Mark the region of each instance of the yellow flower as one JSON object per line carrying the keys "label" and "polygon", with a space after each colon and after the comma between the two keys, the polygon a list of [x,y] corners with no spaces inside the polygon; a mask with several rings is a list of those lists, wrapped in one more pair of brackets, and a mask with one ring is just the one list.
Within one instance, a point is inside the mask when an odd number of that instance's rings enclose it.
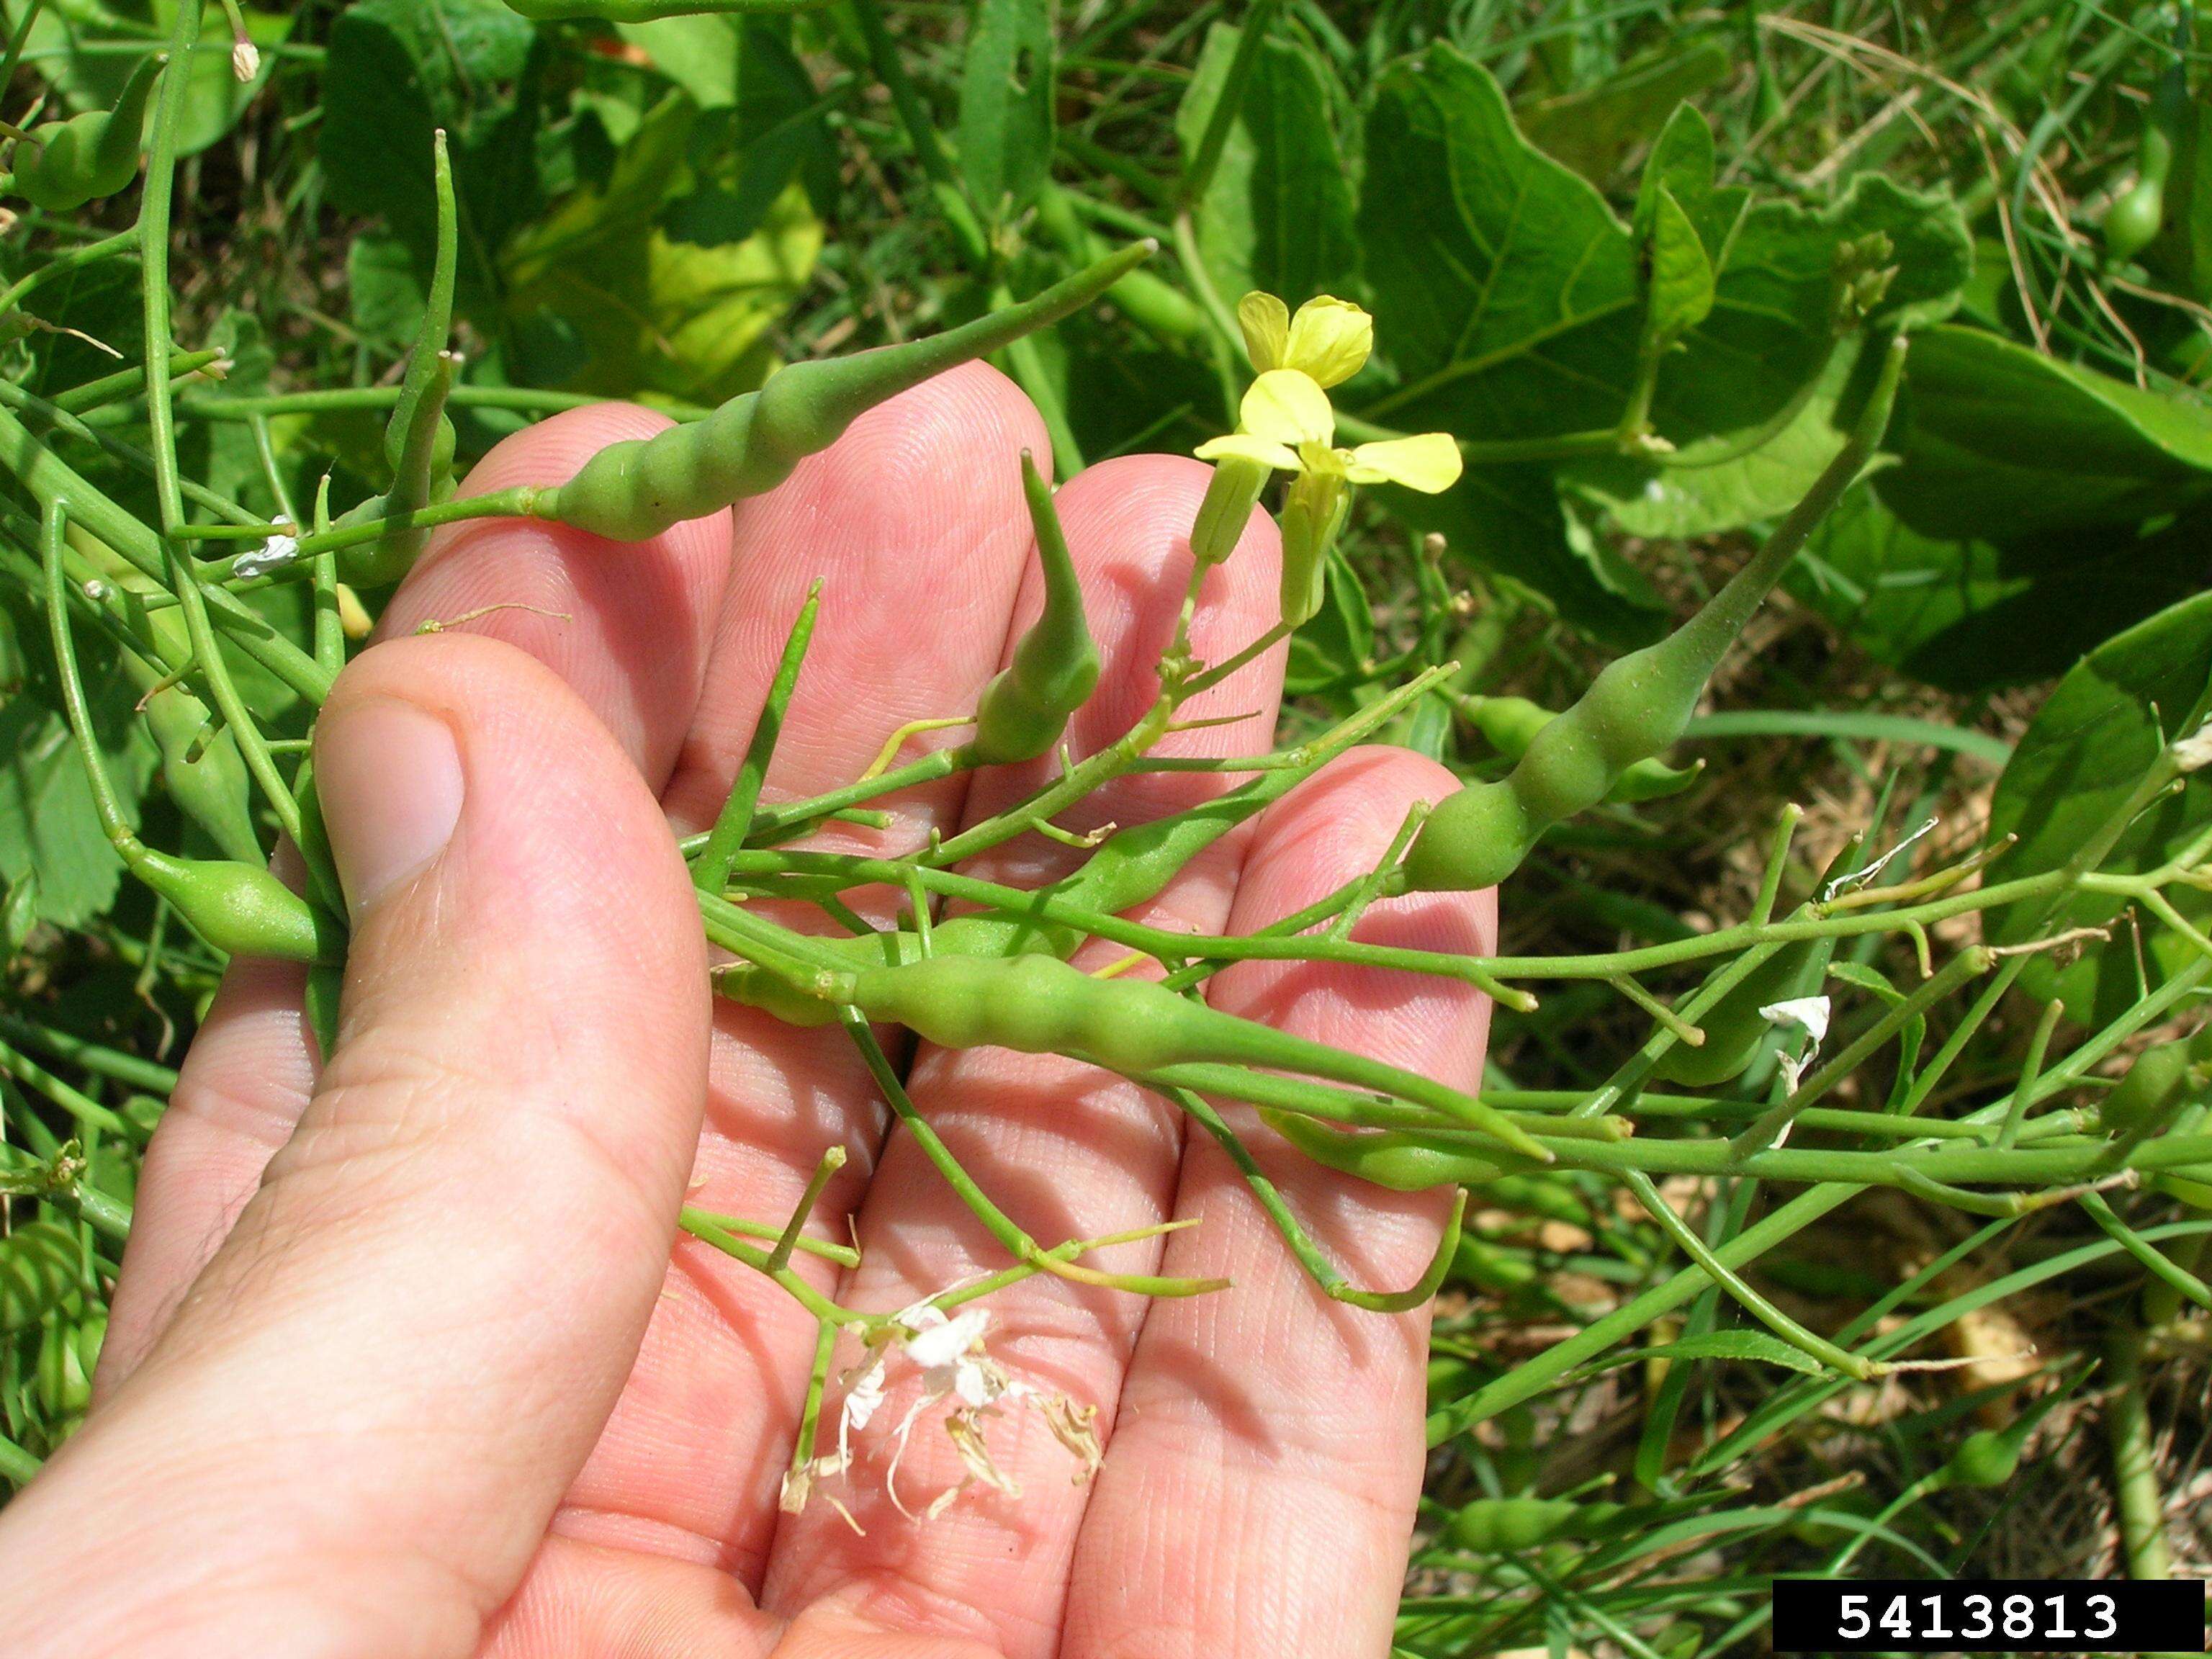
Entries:
{"label": "yellow flower", "polygon": [[1349,380],[1364,365],[1372,348],[1372,318],[1358,306],[1324,295],[1303,304],[1293,319],[1283,301],[1273,295],[1255,291],[1246,295],[1238,305],[1238,319],[1253,367],[1262,373],[1285,368],[1303,372],[1323,389]]}
{"label": "yellow flower", "polygon": [[1334,447],[1334,412],[1320,383],[1303,369],[1282,367],[1261,373],[1242,400],[1238,431],[1211,441],[1194,452],[1200,459],[1215,460],[1236,456],[1282,471],[1331,476],[1355,483],[1394,483],[1426,493],[1440,493],[1456,482],[1462,466],[1457,444],[1449,434],[1440,432],[1362,444],[1346,450]]}
{"label": "yellow flower", "polygon": [[1283,618],[1295,626],[1316,612],[1322,594],[1327,556],[1345,519],[1350,484],[1391,483],[1433,495],[1449,489],[1460,477],[1462,459],[1449,434],[1434,433],[1337,447],[1334,412],[1326,390],[1357,374],[1372,350],[1373,319],[1362,307],[1326,295],[1308,301],[1292,316],[1279,297],[1257,291],[1244,295],[1237,314],[1257,376],[1241,402],[1237,431],[1203,444],[1194,453],[1218,465],[1191,538],[1194,556],[1205,565],[1229,555],[1272,470],[1295,474],[1283,512]]}

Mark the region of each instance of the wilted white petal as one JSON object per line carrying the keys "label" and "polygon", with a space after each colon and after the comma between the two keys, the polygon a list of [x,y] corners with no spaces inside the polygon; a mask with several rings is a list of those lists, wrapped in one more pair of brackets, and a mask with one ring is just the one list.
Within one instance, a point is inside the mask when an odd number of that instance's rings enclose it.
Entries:
{"label": "wilted white petal", "polygon": [[1759,1008],[1759,1016],[1773,1024],[1796,1026],[1806,1031],[1815,1046],[1824,1040],[1829,1030],[1832,1012],[1831,1000],[1825,994],[1785,1000]]}
{"label": "wilted white petal", "polygon": [[280,534],[270,537],[261,548],[240,554],[233,561],[232,575],[241,580],[247,580],[268,574],[292,562],[298,555],[298,539],[289,535]]}
{"label": "wilted white petal", "polygon": [[981,1339],[991,1317],[987,1308],[973,1306],[948,1319],[933,1305],[927,1312],[936,1316],[935,1322],[921,1325],[904,1346],[908,1358],[926,1373],[955,1366]]}

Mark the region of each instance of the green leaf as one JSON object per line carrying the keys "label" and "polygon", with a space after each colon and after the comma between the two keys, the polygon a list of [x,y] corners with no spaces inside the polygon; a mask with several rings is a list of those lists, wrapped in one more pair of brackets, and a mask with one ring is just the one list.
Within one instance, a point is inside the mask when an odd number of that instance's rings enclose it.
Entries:
{"label": "green leaf", "polygon": [[1649,642],[1661,632],[1667,614],[1663,600],[1644,575],[1624,562],[1565,509],[1547,468],[1529,465],[1471,467],[1452,489],[1437,496],[1393,488],[1380,491],[1394,512],[1418,532],[1442,533],[1449,554],[1535,593],[1554,606],[1565,620],[1599,640],[1625,650]]}
{"label": "green leaf", "polygon": [[721,15],[696,15],[666,17],[643,23],[617,24],[617,33],[627,43],[639,50],[702,111],[734,106],[738,100],[740,32],[735,19]]}
{"label": "green leaf", "polygon": [[806,283],[820,250],[823,233],[801,188],[791,184],[771,206],[759,231],[741,241],[708,246],[675,240],[659,224],[664,204],[689,188],[692,176],[686,157],[696,111],[681,95],[672,94],[644,121],[622,154],[605,189],[582,190],[515,239],[506,262],[508,312],[526,329],[563,340],[573,355],[560,380],[572,388],[622,397],[656,392],[681,401],[714,403],[757,384],[768,370],[765,335]]}
{"label": "green leaf", "polygon": [[1795,505],[1841,448],[1874,379],[1880,349],[1867,351],[1869,336],[1856,334],[1838,340],[1814,377],[1764,425],[1746,432],[1718,434],[1685,446],[1656,461],[1604,455],[1569,463],[1560,471],[1563,483],[1577,499],[1605,514],[1615,527],[1633,537],[1680,539],[1715,534],[1779,517]]}
{"label": "green leaf", "polygon": [[959,94],[958,140],[960,166],[972,201],[987,222],[1000,223],[1029,207],[1048,175],[1053,146],[1055,73],[1054,0],[979,0],[966,51]]}
{"label": "green leaf", "polygon": [[1681,100],[1721,82],[1731,70],[1731,53],[1719,40],[1705,40],[1681,48],[1663,51],[1639,59],[1595,85],[1529,104],[1522,110],[1522,127],[1533,143],[1596,185],[1606,185],[1636,146],[1654,135]]}
{"label": "green leaf", "polygon": [[534,131],[538,123],[534,76],[526,76],[537,36],[531,25],[497,0],[359,0],[332,23],[327,50],[318,149],[331,204],[342,211],[380,216],[412,253],[419,273],[428,273],[435,237],[435,199],[432,175],[433,132],[445,128],[465,226],[459,283],[464,307],[482,304],[491,287],[483,261],[536,207]]}
{"label": "green leaf", "polygon": [[1814,535],[1786,580],[1796,596],[1818,608],[1874,657],[1947,690],[1975,691],[2045,679],[2062,672],[2100,641],[2212,582],[2212,514],[2198,513],[2148,535],[2127,524],[2042,532],[2000,544],[1982,538],[1934,537],[1916,532],[1881,504],[1878,478],[1850,492]]}
{"label": "green leaf", "polygon": [[[1243,293],[1257,288],[1282,296],[1294,309],[1304,299],[1342,287],[1357,263],[1352,185],[1332,117],[1341,99],[1327,64],[1303,41],[1276,35],[1260,47],[1239,109],[1207,189],[1193,210],[1199,252],[1216,289],[1231,307]],[[1219,97],[1240,34],[1235,27],[1218,24],[1211,30],[1175,124],[1186,157],[1195,149]]]}
{"label": "green leaf", "polygon": [[1658,1358],[1675,1362],[1712,1360],[1759,1363],[1778,1365],[1806,1376],[1824,1375],[1827,1368],[1803,1351],[1765,1331],[1740,1328],[1711,1332],[1668,1343],[1608,1355],[1589,1370],[1602,1370]]}
{"label": "green leaf", "polygon": [[[1715,195],[1716,152],[1710,125],[1695,107],[1686,102],[1675,107],[1650,151],[1639,183],[1633,222],[1639,232],[1647,232],[1656,214],[1661,190],[1669,192],[1694,221],[1703,217]],[[1718,242],[1708,243],[1708,252],[1718,253]]]}
{"label": "green leaf", "polygon": [[2135,521],[2184,510],[2212,497],[2212,413],[2201,404],[2148,393],[1975,329],[1943,325],[1915,341],[1902,431],[1894,440],[1903,463],[1881,481],[1883,501],[1916,529],[1936,536],[1979,536],[2000,526],[2005,536]]}
{"label": "green leaf", "polygon": [[1656,355],[1674,344],[1705,319],[1715,304],[1714,270],[1695,226],[1668,186],[1658,186],[1647,245],[1648,270],[1644,349]]}
{"label": "green leaf", "polygon": [[[2143,777],[2166,742],[2201,714],[2212,683],[2212,592],[2203,592],[2174,605],[2100,645],[2060,681],[2022,737],[1992,798],[1986,844],[1996,847],[2008,835],[2020,839],[1990,865],[1990,881],[2010,880],[2059,867],[2105,827]],[[2037,996],[2062,998],[2075,1018],[2101,1022],[2115,1017],[2137,995],[2136,951],[2117,939],[2113,949],[2088,951],[2063,971],[2039,958],[2027,981]],[[2136,819],[2100,864],[2106,869],[2140,872],[2161,865],[2212,817],[2212,775],[2198,771]],[[2118,917],[2127,902],[2119,896],[2086,893],[2046,920],[2041,905],[2028,901],[1985,914],[1986,935],[1996,943],[2017,943],[2066,927],[2106,925]],[[2190,957],[2192,947],[2148,918],[2142,924],[2141,960],[2154,985]],[[2199,920],[2212,913],[2212,894],[2179,887],[2167,894],[2183,915]]]}
{"label": "green leaf", "polygon": [[[31,878],[38,918],[64,927],[77,927],[112,906],[124,869],[100,826],[84,769],[63,717],[43,610],[15,592],[0,592],[0,884],[13,888]],[[125,813],[134,813],[153,766],[153,747],[133,713],[136,690],[115,666],[113,649],[88,630],[77,641],[96,738]]]}

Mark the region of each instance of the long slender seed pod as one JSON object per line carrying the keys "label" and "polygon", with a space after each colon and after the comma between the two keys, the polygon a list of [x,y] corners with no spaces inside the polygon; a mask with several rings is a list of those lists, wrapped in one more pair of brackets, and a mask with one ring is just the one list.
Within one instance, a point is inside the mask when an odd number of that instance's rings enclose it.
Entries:
{"label": "long slender seed pod", "polygon": [[1411,848],[1406,863],[1407,885],[1413,890],[1474,890],[1493,885],[1517,868],[1547,828],[1601,801],[1632,765],[1662,753],[1681,736],[1717,663],[1816,526],[1855,480],[1887,428],[1907,346],[1901,335],[1891,342],[1873,392],[1843,449],[1759,550],[1698,612],[1667,639],[1608,664],[1578,702],[1541,729],[1510,773],[1500,780],[1465,787],[1438,804]]}
{"label": "long slender seed pod", "polygon": [[137,174],[145,113],[155,80],[168,60],[165,52],[143,58],[130,76],[113,110],[89,112],[35,129],[19,143],[13,160],[15,191],[33,204],[52,213],[70,211],[125,190]]}
{"label": "long slender seed pod", "polygon": [[695,882],[702,890],[719,894],[727,879],[732,863],[749,830],[815,628],[823,582],[818,577],[811,586],[792,627],[745,754],[694,869]]}
{"label": "long slender seed pod", "polygon": [[979,702],[971,752],[981,763],[995,764],[1031,760],[1051,750],[1073,714],[1094,690],[1101,672],[1101,658],[1087,623],[1079,579],[1052,500],[1052,491],[1024,450],[1021,458],[1024,485],[1047,588],[1043,611],[1017,646],[1012,663],[988,684]]}
{"label": "long slender seed pod", "polygon": [[1262,1107],[1259,1115],[1271,1128],[1307,1157],[1328,1167],[1395,1191],[1421,1191],[1448,1183],[1484,1185],[1504,1173],[1496,1158],[1471,1153],[1463,1143],[1443,1141],[1410,1131],[1368,1130],[1348,1132],[1332,1128],[1298,1115]]}
{"label": "long slender seed pod", "polygon": [[343,959],[344,933],[331,919],[286,887],[264,866],[233,861],[181,859],[147,848],[125,819],[94,738],[76,657],[61,556],[67,507],[58,502],[46,514],[42,533],[49,628],[68,721],[83,763],[102,829],[134,877],[168,901],[181,918],[210,945],[229,955],[252,955],[310,963]]}
{"label": "long slender seed pod", "polygon": [[[455,354],[441,351],[435,354],[421,397],[412,406],[392,487],[384,495],[369,498],[340,518],[341,524],[380,520],[412,514],[432,502],[441,486],[450,495],[453,434],[445,411],[459,363]],[[343,579],[356,586],[375,586],[396,582],[410,570],[427,544],[431,531],[426,526],[410,526],[388,530],[374,541],[343,550],[338,557]]]}
{"label": "long slender seed pod", "polygon": [[[436,206],[436,235],[432,275],[422,319],[413,343],[400,392],[386,427],[385,441],[386,461],[398,473],[414,430],[416,410],[432,392],[439,373],[439,358],[450,344],[458,262],[458,212],[446,132],[441,128],[434,133],[434,186]],[[449,420],[442,427],[443,466],[449,471],[455,438]]]}
{"label": "long slender seed pod", "polygon": [[1476,1099],[1405,1070],[1215,1010],[1142,979],[1097,979],[1051,956],[1035,954],[1003,959],[941,955],[896,967],[866,969],[851,976],[850,1001],[872,1018],[894,1020],[946,1047],[1000,1046],[1028,1053],[1074,1053],[1120,1073],[1145,1073],[1182,1063],[1210,1061],[1246,1064],[1303,1073],[1401,1097],[1467,1125],[1543,1164],[1553,1157],[1516,1124]]}
{"label": "long slender seed pod", "polygon": [[1024,301],[927,338],[840,358],[794,363],[774,374],[759,392],[732,399],[700,421],[668,429],[649,439],[620,441],[596,453],[569,483],[537,495],[532,512],[619,541],[638,541],[775,487],[806,456],[830,447],[864,411],[954,367],[980,358],[1060,319],[1090,302],[1155,250],[1147,240],[1127,247]]}

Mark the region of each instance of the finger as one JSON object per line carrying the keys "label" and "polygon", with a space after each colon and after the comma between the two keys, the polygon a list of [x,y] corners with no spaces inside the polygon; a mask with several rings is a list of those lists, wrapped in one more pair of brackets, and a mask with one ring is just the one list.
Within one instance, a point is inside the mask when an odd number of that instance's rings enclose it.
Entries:
{"label": "finger", "polygon": [[[1078,1545],[1064,1653],[1070,1659],[1134,1653],[1226,1659],[1289,1653],[1380,1657],[1387,1652],[1425,1457],[1422,1418],[1428,1310],[1388,1316],[1332,1302],[1303,1273],[1224,1154],[1209,1139],[1192,1137],[1176,1212],[1200,1224],[1173,1236],[1164,1257],[1169,1272],[1230,1277],[1234,1288],[1218,1296],[1153,1305],[1123,1391],[1119,1435]],[[1455,981],[1339,966],[1249,962],[1212,981],[1213,1005],[1418,1070],[1466,1090],[1479,1084],[1488,1020],[1487,1001]],[[1410,805],[1455,787],[1443,769],[1405,751],[1369,748],[1340,760],[1263,816],[1239,879],[1230,931],[1245,933],[1323,897],[1378,862]],[[1416,1281],[1435,1250],[1446,1195],[1391,1194],[1306,1162],[1237,1112],[1229,1115],[1291,1207],[1355,1284],[1395,1290]],[[1354,939],[1458,953],[1492,949],[1495,904],[1487,893],[1418,896],[1377,903],[1354,930]]]}
{"label": "finger", "polygon": [[[16,1651],[228,1653],[270,1647],[409,1656],[465,1652],[519,1578],[620,1388],[659,1286],[696,1132],[706,1065],[706,966],[693,894],[650,793],[598,717],[549,672],[511,647],[453,637],[376,647],[343,674],[319,723],[317,763],[335,858],[356,921],[337,1045],[306,1114],[153,1352],[0,1523],[0,1602],[28,1613],[35,1633]],[[138,1565],[125,1587],[93,1596],[56,1592],[95,1534]]]}
{"label": "finger", "polygon": [[[702,828],[717,815],[748,743],[793,619],[817,578],[823,582],[820,615],[766,781],[770,802],[817,793],[855,779],[893,730],[913,720],[969,714],[997,665],[1031,550],[1018,465],[1023,448],[1048,453],[1036,412],[1006,378],[979,364],[944,375],[873,410],[780,487],[737,510],[735,566],[699,711],[663,803],[679,830]],[[757,1589],[775,1528],[777,1498],[816,1343],[815,1322],[781,1289],[701,1243],[684,1239],[630,1387],[556,1525],[564,1535],[715,1562]],[[704,1209],[781,1224],[826,1149],[843,1146],[850,1160],[814,1212],[815,1235],[840,1240],[875,1159],[883,1109],[852,1045],[835,1030],[801,1030],[727,1003],[720,1007],[710,1094],[690,1200]],[[898,823],[881,833],[837,826],[813,844],[913,846],[958,820],[966,781],[956,775],[885,799]],[[835,1270],[803,1255],[798,1264],[826,1287]],[[896,900],[856,904],[881,924]]]}
{"label": "finger", "polygon": [[[1019,1496],[976,1487],[921,1525],[897,1509],[921,1510],[966,1473],[935,1411],[918,1422],[899,1461],[896,1501],[888,1473],[893,1435],[920,1390],[910,1368],[859,1444],[864,1461],[830,1488],[866,1529],[862,1538],[824,1503],[793,1517],[780,1534],[768,1605],[792,1610],[830,1594],[899,1629],[982,1638],[1009,1659],[1053,1654],[1089,1475],[1035,1408],[1009,1407],[988,1424],[988,1454]],[[908,1080],[915,1106],[986,1194],[1043,1247],[1152,1225],[1169,1215],[1183,1140],[1179,1115],[1164,1101],[1100,1070],[1056,1057],[925,1048]],[[1188,537],[1210,472],[1199,463],[1158,455],[1107,461],[1060,490],[1057,504],[1105,665],[1101,689],[1070,726],[1073,753],[1088,756],[1119,738],[1159,696],[1156,665],[1172,637],[1190,573]],[[859,1222],[865,1257],[841,1294],[848,1306],[897,1309],[1008,1265],[1006,1249],[949,1186],[916,1138],[895,1130]],[[1146,1304],[1137,1295],[1041,1275],[992,1297],[988,1351],[1015,1381],[1099,1413],[1104,1436]],[[1211,574],[1193,628],[1199,657],[1221,660],[1266,630],[1279,614],[1277,534],[1266,515],[1255,514],[1234,556]],[[1186,705],[1186,720],[1249,713],[1249,720],[1172,734],[1158,753],[1221,757],[1263,748],[1279,701],[1284,654],[1271,652]],[[1241,842],[1220,842],[1136,917],[1164,928],[1218,931],[1227,919]],[[1109,784],[1082,808],[1083,822],[1136,823],[1219,793],[1232,781],[1217,773],[1138,774]],[[971,824],[1014,804],[1048,778],[1047,763],[979,779],[967,816]],[[1159,1241],[1146,1239],[1085,1259],[1093,1268],[1143,1274],[1157,1267]],[[1056,843],[1038,837],[988,865],[1041,879]],[[1079,961],[1096,967],[1126,952],[1097,941]],[[1024,621],[1042,607],[1039,578],[1018,614]]]}
{"label": "finger", "polygon": [[[634,545],[618,545],[563,526],[514,519],[470,521],[441,529],[386,611],[380,635],[401,637],[426,622],[510,641],[546,663],[597,712],[657,789],[666,779],[697,696],[714,614],[729,572],[729,520],[720,514]],[[98,1380],[103,1394],[137,1364],[195,1274],[218,1246],[305,1106],[318,1067],[313,1036],[301,1012],[305,975],[289,963],[235,963],[195,1040],[166,1116],[149,1146]],[[566,412],[502,441],[469,474],[465,493],[563,481],[599,447],[663,428],[666,418],[633,405],[607,404]]]}

